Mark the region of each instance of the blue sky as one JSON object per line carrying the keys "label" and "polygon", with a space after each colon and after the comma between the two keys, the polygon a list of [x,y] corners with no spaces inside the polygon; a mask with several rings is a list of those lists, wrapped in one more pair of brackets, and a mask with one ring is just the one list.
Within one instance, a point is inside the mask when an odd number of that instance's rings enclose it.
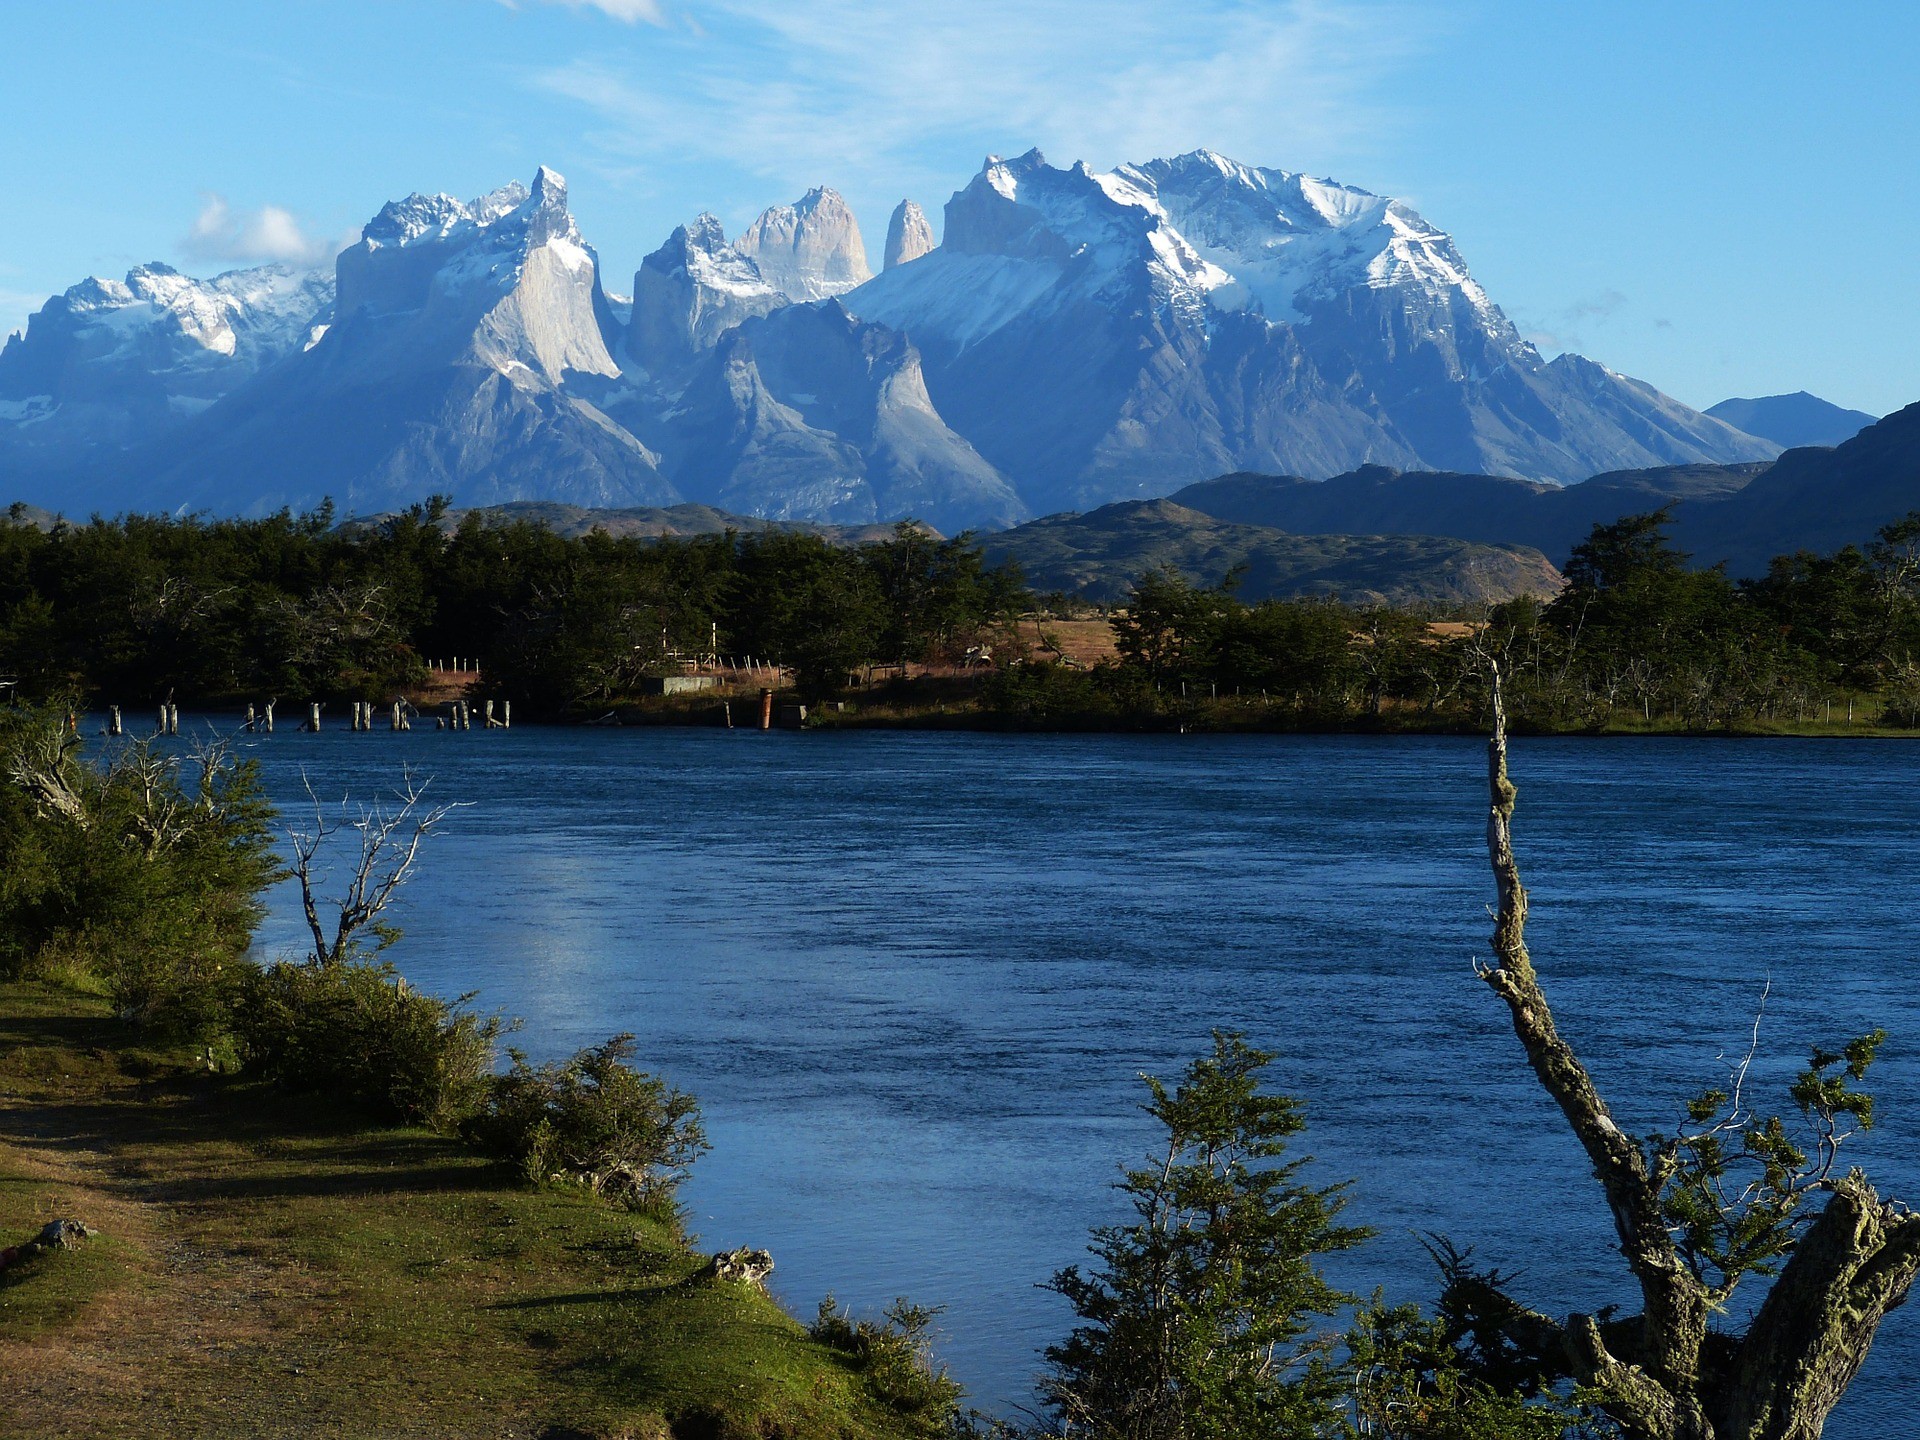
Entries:
{"label": "blue sky", "polygon": [[149,0],[0,1],[0,150],[9,202],[0,208],[0,332],[80,277],[159,258],[201,274],[264,258],[327,255],[388,199],[418,189],[472,196],[547,163],[569,177],[574,210],[617,290],[675,223],[710,208],[735,232],[761,208],[825,182],[849,197],[876,252],[893,203],[911,195],[932,215],[988,154],[1042,147],[1056,164],[1081,158],[1098,167],[1206,146],[1253,163],[1306,171],[1404,197],[1451,233],[1487,290],[1544,349],[1574,348],[1694,403],[1804,388],[1877,414],[1920,398],[1920,273],[1909,238],[1920,232],[1920,111],[1911,66],[1920,49],[1920,4],[1702,0],[968,0],[968,4],[818,0]]}

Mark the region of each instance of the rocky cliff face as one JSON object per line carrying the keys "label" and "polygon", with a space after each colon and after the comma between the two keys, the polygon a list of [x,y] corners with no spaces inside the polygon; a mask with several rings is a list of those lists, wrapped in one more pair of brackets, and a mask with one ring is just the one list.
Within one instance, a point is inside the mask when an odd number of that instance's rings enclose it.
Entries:
{"label": "rocky cliff face", "polygon": [[890,270],[919,258],[935,249],[936,243],[931,226],[921,208],[912,200],[903,200],[892,214],[885,246],[883,270]]}
{"label": "rocky cliff face", "polygon": [[682,497],[659,472],[656,455],[579,393],[587,384],[616,384],[621,372],[605,344],[597,263],[572,220],[562,178],[543,167],[530,188],[514,184],[465,204],[446,196],[412,196],[384,207],[337,263],[337,302],[333,322],[317,343],[184,427],[142,462],[142,489],[210,508],[261,514],[284,505],[302,508],[330,495],[345,514],[391,510],[442,492],[474,505],[544,497],[597,505],[671,504]]}
{"label": "rocky cliff face", "polygon": [[917,351],[896,332],[855,320],[835,301],[817,305],[784,307],[729,331],[684,384],[663,445],[669,469],[686,493],[729,511],[778,519],[805,518],[852,524],[912,515],[946,532],[1014,524],[1027,510],[1003,477],[944,423],[927,396]]}
{"label": "rocky cliff face", "polygon": [[773,207],[762,213],[736,242],[735,248],[756,263],[762,277],[776,290],[796,301],[815,301],[841,294],[871,279],[859,226],[850,208],[836,191],[816,187],[792,205]]}
{"label": "rocky cliff face", "polygon": [[789,299],[764,279],[756,262],[728,243],[718,219],[704,213],[687,226],[677,228],[662,247],[646,257],[634,279],[633,313],[628,341],[629,356],[649,374],[667,375],[714,345],[723,333],[745,320],[789,303]]}

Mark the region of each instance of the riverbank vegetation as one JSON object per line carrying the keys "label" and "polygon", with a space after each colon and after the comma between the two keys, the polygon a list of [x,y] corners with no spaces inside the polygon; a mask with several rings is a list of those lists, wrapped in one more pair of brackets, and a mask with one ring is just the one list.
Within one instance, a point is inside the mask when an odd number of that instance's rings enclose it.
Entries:
{"label": "riverbank vegetation", "polygon": [[[1200,588],[1163,569],[1137,577],[1125,605],[1107,610],[1028,593],[1013,569],[988,567],[972,538],[937,539],[908,524],[880,543],[837,547],[816,536],[768,532],[657,539],[559,536],[529,523],[444,525],[437,503],[370,525],[336,526],[329,512],[249,521],[134,519],[49,529],[0,523],[0,674],[27,695],[124,706],[379,701],[430,695],[428,661],[463,657],[458,682],[530,716],[642,723],[751,723],[762,686],[813,705],[809,723],[1040,728],[1462,730],[1485,725],[1487,660],[1505,663],[1512,724],[1523,730],[1594,733],[1906,734],[1920,728],[1920,518],[1909,517],[1860,548],[1781,557],[1756,581],[1693,568],[1667,540],[1664,512],[1602,524],[1572,553],[1558,597],[1461,610],[1348,605],[1329,599],[1241,601],[1232,576]],[[1069,612],[1106,621],[1115,646],[1110,659],[1078,660],[1055,633]]]}
{"label": "riverbank vegetation", "polygon": [[946,1434],[959,1392],[927,1359],[924,1311],[898,1306],[912,1332],[885,1318],[797,1323],[762,1288],[772,1259],[752,1250],[705,1255],[685,1228],[675,1189],[706,1145],[693,1098],[635,1067],[631,1038],[620,1035],[562,1062],[494,1064],[501,1021],[407,986],[382,953],[398,936],[386,911],[436,813],[400,800],[365,810],[343,829],[358,845],[301,876],[318,942],[312,955],[260,965],[247,955],[266,886],[280,874],[255,768],[222,752],[132,743],[92,766],[58,712],[0,707],[0,1247],[70,1218],[95,1233],[77,1244],[0,1251],[0,1429],[10,1434],[145,1435],[593,1436],[879,1440]]}
{"label": "riverbank vegetation", "polygon": [[[0,1233],[27,1243],[0,1251],[0,1421],[22,1433],[579,1437],[1088,1440],[1811,1440],[1920,1272],[1920,1220],[1838,1163],[1846,1139],[1874,1119],[1864,1081],[1883,1037],[1874,1033],[1813,1054],[1781,1116],[1753,1105],[1744,1057],[1665,1134],[1626,1135],[1561,1035],[1527,950],[1498,669],[1492,669],[1489,852],[1500,901],[1485,982],[1508,1008],[1525,1056],[1600,1179],[1639,1306],[1572,1315],[1530,1304],[1448,1239],[1434,1239],[1439,1288],[1428,1309],[1340,1292],[1319,1263],[1369,1238],[1344,1220],[1345,1186],[1315,1183],[1292,1147],[1305,1127],[1299,1103],[1261,1087],[1269,1055],[1227,1032],[1173,1084],[1147,1083],[1161,1146],[1119,1182],[1132,1218],[1094,1230],[1090,1262],[1051,1277],[1077,1322],[1043,1357],[1037,1412],[1019,1421],[971,1416],[931,1353],[932,1310],[901,1301],[880,1317],[852,1317],[827,1300],[804,1328],[766,1295],[764,1252],[697,1250],[674,1194],[707,1145],[694,1098],[635,1067],[632,1037],[618,1036],[564,1060],[494,1062],[502,1021],[408,987],[389,963],[392,899],[446,807],[427,807],[422,783],[332,824],[323,805],[289,843],[314,949],[261,966],[247,954],[264,886],[280,875],[255,769],[223,751],[132,741],[89,766],[58,708],[0,711]],[[142,905],[159,909],[181,932],[153,953]],[[336,868],[317,863],[330,839],[350,835]],[[1740,1287],[1768,1289],[1751,1311],[1730,1304]]]}

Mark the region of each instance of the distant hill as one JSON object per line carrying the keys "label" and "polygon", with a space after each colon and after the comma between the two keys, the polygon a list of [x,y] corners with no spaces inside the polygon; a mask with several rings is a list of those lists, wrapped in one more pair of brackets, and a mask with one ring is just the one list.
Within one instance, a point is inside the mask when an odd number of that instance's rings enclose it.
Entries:
{"label": "distant hill", "polygon": [[530,522],[572,539],[599,530],[617,537],[635,536],[643,538],[684,537],[727,532],[777,531],[820,535],[835,544],[857,545],[890,539],[895,528],[890,524],[840,525],[742,516],[702,504],[687,503],[670,506],[602,509],[545,501],[518,501],[490,507],[449,510],[443,522],[450,528],[457,526],[469,513],[497,523]]}
{"label": "distant hill", "polygon": [[1190,485],[1168,497],[1174,502],[1222,520],[1274,528],[1302,535],[1393,534],[1443,536],[1486,544],[1532,547],[1559,565],[1596,524],[1675,503],[1709,501],[1737,492],[1768,467],[1762,462],[1727,466],[1693,465],[1611,472],[1565,487],[1498,476],[1444,472],[1407,472],[1371,465],[1323,481],[1240,473]]}
{"label": "distant hill", "polygon": [[1772,556],[1804,549],[1827,551],[1871,541],[1878,529],[1920,508],[1920,403],[1877,421],[1836,447],[1801,447],[1768,464],[1698,465],[1611,472],[1565,488],[1489,475],[1399,471],[1371,465],[1318,483],[1297,477],[1237,473],[1185,487],[1170,500],[1223,521],[1272,527],[1302,535],[1425,534],[1489,544],[1536,547],[1558,566],[1594,524],[1673,505],[1675,540],[1701,564],[1727,563],[1738,577],[1763,573]]}
{"label": "distant hill", "polygon": [[1168,499],[1116,503],[1082,514],[1056,514],[986,538],[988,560],[1018,560],[1031,587],[1042,592],[1058,590],[1106,602],[1122,600],[1136,577],[1157,566],[1170,565],[1195,584],[1216,585],[1235,566],[1246,566],[1238,594],[1249,600],[1291,596],[1334,595],[1356,603],[1411,602],[1469,603],[1507,599],[1523,593],[1550,595],[1560,588],[1561,575],[1537,549],[1414,535],[1293,535],[1265,526],[1225,521]]}
{"label": "distant hill", "polygon": [[1870,541],[1878,529],[1920,508],[1920,402],[1878,421],[1838,447],[1791,449],[1747,487],[1719,503],[1681,510],[1676,535],[1682,547],[1694,552],[1696,563],[1727,562],[1735,575],[1762,574],[1771,556],[1800,550],[1827,551]]}
{"label": "distant hill", "polygon": [[1876,421],[1876,417],[1865,412],[1840,407],[1804,391],[1757,398],[1730,398],[1703,412],[1740,430],[1788,448],[1839,445]]}

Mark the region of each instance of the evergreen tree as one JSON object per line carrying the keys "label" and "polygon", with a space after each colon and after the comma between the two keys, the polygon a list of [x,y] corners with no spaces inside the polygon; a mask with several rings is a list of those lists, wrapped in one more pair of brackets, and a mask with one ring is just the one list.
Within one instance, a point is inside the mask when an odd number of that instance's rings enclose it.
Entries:
{"label": "evergreen tree", "polygon": [[1331,1338],[1315,1324],[1352,1301],[1321,1277],[1316,1258],[1358,1244],[1368,1232],[1338,1224],[1343,1186],[1313,1187],[1301,1177],[1305,1160],[1286,1158],[1288,1141],[1305,1127],[1297,1100],[1260,1091],[1261,1072],[1273,1057],[1233,1034],[1216,1032],[1212,1054],[1194,1062],[1174,1089],[1148,1078],[1151,1101],[1145,1108],[1165,1129],[1164,1148],[1119,1182],[1136,1215],[1132,1223],[1095,1229],[1091,1251],[1099,1261],[1092,1274],[1073,1266],[1054,1275],[1049,1287],[1068,1298],[1081,1322],[1064,1343],[1050,1348],[1042,1395],[1060,1432],[1102,1440],[1278,1440],[1322,1434],[1337,1424],[1340,1391]]}

